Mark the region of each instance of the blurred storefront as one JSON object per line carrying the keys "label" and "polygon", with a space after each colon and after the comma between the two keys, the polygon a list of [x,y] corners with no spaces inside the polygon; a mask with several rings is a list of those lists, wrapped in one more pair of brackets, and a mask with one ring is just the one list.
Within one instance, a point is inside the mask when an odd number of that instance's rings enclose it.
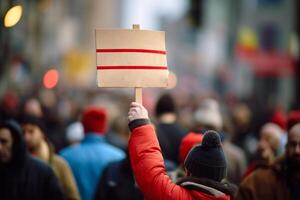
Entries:
{"label": "blurred storefront", "polygon": [[[279,106],[286,110],[293,106],[293,101],[299,94],[299,87],[296,83],[297,65],[299,50],[299,36],[296,31],[296,0],[190,0],[167,0],[162,2],[150,0],[141,1],[135,0],[93,0],[89,1],[71,0],[58,0],[24,1],[2,0],[0,10],[1,14],[0,83],[0,96],[9,87],[15,87],[24,92],[30,89],[30,85],[41,85],[43,75],[50,69],[55,68],[60,75],[58,86],[68,88],[96,90],[94,39],[94,28],[131,28],[132,24],[139,23],[143,29],[157,29],[166,31],[167,39],[168,63],[170,70],[174,72],[177,84],[172,92],[188,96],[214,96],[224,100],[241,99],[250,100],[263,107],[268,104],[269,110]],[[17,4],[23,8],[20,21],[14,27],[5,27],[4,19],[8,9]],[[147,90],[146,96],[155,96],[158,90]]]}

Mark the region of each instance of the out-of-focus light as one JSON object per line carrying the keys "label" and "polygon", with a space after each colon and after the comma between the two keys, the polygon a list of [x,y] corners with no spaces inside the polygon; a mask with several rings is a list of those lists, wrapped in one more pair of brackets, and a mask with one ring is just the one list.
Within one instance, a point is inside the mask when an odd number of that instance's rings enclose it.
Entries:
{"label": "out-of-focus light", "polygon": [[258,45],[258,42],[256,33],[249,27],[243,27],[239,30],[238,41],[239,39],[239,44],[243,46],[244,47],[252,49],[256,49]]}
{"label": "out-of-focus light", "polygon": [[21,5],[18,5],[14,6],[8,10],[5,16],[4,21],[4,26],[7,27],[11,27],[18,23],[18,22],[20,19],[22,15],[22,7]]}
{"label": "out-of-focus light", "polygon": [[59,74],[57,70],[55,69],[51,69],[47,71],[44,75],[43,79],[43,83],[45,88],[50,89],[54,88],[57,84],[59,79]]}

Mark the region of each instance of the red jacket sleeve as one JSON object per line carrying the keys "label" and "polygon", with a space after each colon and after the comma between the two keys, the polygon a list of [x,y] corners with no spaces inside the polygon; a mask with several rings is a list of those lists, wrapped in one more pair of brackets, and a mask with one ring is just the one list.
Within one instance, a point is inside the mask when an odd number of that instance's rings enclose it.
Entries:
{"label": "red jacket sleeve", "polygon": [[192,199],[188,191],[172,182],[166,173],[163,159],[155,131],[152,125],[144,125],[134,129],[130,138],[129,143],[129,150],[131,162],[135,177],[138,184],[144,195],[147,200],[151,199],[156,200],[162,200],[175,199],[173,200],[185,199],[187,200]]}

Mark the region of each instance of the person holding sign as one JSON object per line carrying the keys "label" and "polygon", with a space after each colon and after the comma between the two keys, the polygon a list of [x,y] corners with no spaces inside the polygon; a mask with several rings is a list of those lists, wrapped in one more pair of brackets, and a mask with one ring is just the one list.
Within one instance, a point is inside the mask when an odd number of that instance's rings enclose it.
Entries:
{"label": "person holding sign", "polygon": [[204,133],[202,144],[194,147],[189,153],[184,163],[187,176],[175,183],[174,184],[166,173],[163,158],[154,127],[150,123],[147,110],[139,103],[133,102],[128,113],[129,127],[132,133],[129,140],[129,153],[134,174],[137,182],[146,199],[161,200],[167,200],[172,199],[177,200],[181,199],[188,200],[196,199],[207,200],[226,200],[233,199],[236,189],[232,184],[222,182],[226,175],[227,166],[221,143],[219,134],[215,131],[209,130]]}

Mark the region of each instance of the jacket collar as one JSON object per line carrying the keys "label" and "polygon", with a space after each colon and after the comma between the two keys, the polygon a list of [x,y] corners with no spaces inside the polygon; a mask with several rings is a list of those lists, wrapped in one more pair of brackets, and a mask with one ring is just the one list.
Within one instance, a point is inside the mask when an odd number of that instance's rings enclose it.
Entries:
{"label": "jacket collar", "polygon": [[94,133],[87,133],[81,143],[91,143],[104,142],[105,138],[104,140],[104,136]]}
{"label": "jacket collar", "polygon": [[203,185],[203,184],[187,181],[188,182],[184,182],[180,184],[182,186],[189,189],[192,189],[204,192],[208,194],[210,194],[217,197],[226,195],[226,194],[212,187]]}
{"label": "jacket collar", "polygon": [[209,179],[204,178],[188,177],[184,177],[177,182],[178,185],[180,185],[185,188],[190,190],[194,190],[206,193],[207,194],[217,197],[227,195],[229,195],[231,198],[234,197],[237,190],[237,187],[233,184],[226,182],[219,182]]}

